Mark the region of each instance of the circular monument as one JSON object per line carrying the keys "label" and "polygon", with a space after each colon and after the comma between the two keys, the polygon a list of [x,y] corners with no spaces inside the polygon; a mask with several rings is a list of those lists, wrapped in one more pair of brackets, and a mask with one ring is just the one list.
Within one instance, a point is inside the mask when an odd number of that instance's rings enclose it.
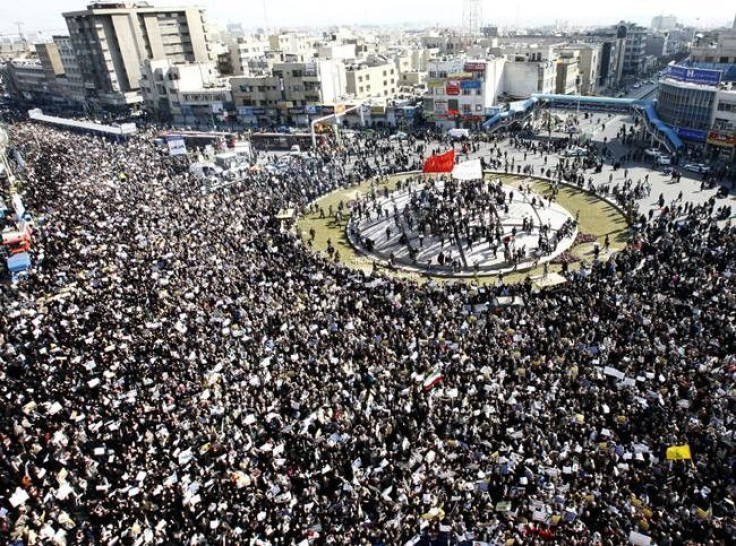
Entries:
{"label": "circular monument", "polygon": [[522,183],[520,189],[503,185],[499,179],[467,181],[454,180],[448,177],[428,178],[418,175],[399,182],[395,190],[373,188],[369,195],[358,197],[352,204],[347,233],[352,245],[361,253],[381,263],[406,270],[444,276],[471,276],[479,274],[490,275],[530,269],[550,261],[571,247],[577,233],[577,222],[563,207],[531,191],[529,184]]}

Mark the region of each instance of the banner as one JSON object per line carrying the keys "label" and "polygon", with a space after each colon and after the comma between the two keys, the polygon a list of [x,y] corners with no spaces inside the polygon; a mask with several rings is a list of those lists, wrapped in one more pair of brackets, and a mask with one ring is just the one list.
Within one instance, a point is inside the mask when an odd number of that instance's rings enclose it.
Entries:
{"label": "banner", "polygon": [[460,85],[461,89],[481,89],[481,81],[479,80],[464,80],[459,83],[461,84]]}
{"label": "banner", "polygon": [[254,109],[251,107],[246,107],[242,106],[238,108],[238,114],[243,117],[247,117],[255,115],[254,114]]}
{"label": "banner", "polygon": [[224,107],[222,102],[216,102],[211,104],[212,113],[217,114],[222,114],[224,110]]}
{"label": "banner", "polygon": [[445,89],[446,95],[453,96],[460,95],[460,86],[458,81],[448,81],[448,82]]}
{"label": "banner", "polygon": [[453,149],[441,155],[432,156],[425,161],[423,169],[423,173],[449,173],[453,170],[455,159],[455,151]]}
{"label": "banner", "polygon": [[480,159],[476,159],[459,164],[454,167],[452,174],[453,179],[464,181],[473,180],[482,180],[483,176],[482,168]]}
{"label": "banner", "polygon": [[167,137],[167,143],[169,150],[171,156],[182,155],[187,155],[187,150],[184,138],[182,137]]}

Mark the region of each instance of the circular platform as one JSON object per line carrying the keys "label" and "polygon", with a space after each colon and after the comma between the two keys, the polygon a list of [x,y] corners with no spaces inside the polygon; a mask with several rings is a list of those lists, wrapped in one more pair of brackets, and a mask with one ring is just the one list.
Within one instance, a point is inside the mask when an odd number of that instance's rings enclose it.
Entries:
{"label": "circular platform", "polygon": [[571,247],[577,233],[576,222],[566,209],[534,193],[523,182],[519,189],[504,185],[498,180],[470,181],[438,180],[415,177],[407,179],[394,191],[383,190],[359,197],[351,205],[351,216],[347,229],[349,241],[359,252],[383,264],[410,271],[442,276],[464,276],[501,274],[529,269],[550,261]]}

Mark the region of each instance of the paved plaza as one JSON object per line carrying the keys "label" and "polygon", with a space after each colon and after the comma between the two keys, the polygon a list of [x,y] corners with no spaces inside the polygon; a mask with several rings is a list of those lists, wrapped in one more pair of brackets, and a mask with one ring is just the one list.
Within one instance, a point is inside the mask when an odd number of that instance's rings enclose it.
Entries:
{"label": "paved plaza", "polygon": [[[409,270],[428,271],[441,275],[464,276],[479,272],[496,274],[528,269],[552,260],[573,245],[577,231],[571,214],[558,204],[544,199],[523,185],[524,190],[501,185],[497,179],[473,183],[486,198],[493,191],[494,204],[473,211],[452,202],[443,213],[454,226],[467,226],[462,235],[457,227],[450,229],[443,235],[430,229],[427,219],[432,213],[430,209],[447,203],[445,182],[441,180],[430,184],[418,180],[410,182],[408,187],[374,199],[364,198],[367,214],[353,215],[348,231],[351,242],[359,251],[376,260]],[[437,196],[436,205],[430,199]]]}

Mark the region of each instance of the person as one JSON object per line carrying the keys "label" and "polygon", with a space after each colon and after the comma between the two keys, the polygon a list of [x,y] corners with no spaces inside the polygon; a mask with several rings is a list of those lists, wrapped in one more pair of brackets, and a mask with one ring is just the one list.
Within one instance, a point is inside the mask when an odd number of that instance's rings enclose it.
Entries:
{"label": "person", "polygon": [[[635,528],[657,544],[731,543],[736,529],[733,470],[735,421],[730,394],[736,367],[735,284],[736,230],[714,219],[714,203],[699,204],[676,219],[672,210],[643,223],[634,241],[610,259],[568,274],[568,283],[538,293],[527,283],[477,287],[464,283],[428,283],[347,268],[309,249],[274,217],[290,202],[302,213],[313,200],[347,184],[351,171],[363,176],[396,157],[385,139],[359,136],[349,164],[346,153],[328,147],[316,164],[278,175],[253,172],[245,182],[203,193],[184,158],[170,158],[153,146],[153,128],[119,142],[18,121],[9,128],[27,163],[24,201],[38,219],[32,272],[0,290],[0,358],[0,544],[306,544],[315,545],[547,542],[565,544],[626,544]],[[667,460],[667,449],[687,445],[691,460]],[[115,179],[123,165],[128,179]]]}

